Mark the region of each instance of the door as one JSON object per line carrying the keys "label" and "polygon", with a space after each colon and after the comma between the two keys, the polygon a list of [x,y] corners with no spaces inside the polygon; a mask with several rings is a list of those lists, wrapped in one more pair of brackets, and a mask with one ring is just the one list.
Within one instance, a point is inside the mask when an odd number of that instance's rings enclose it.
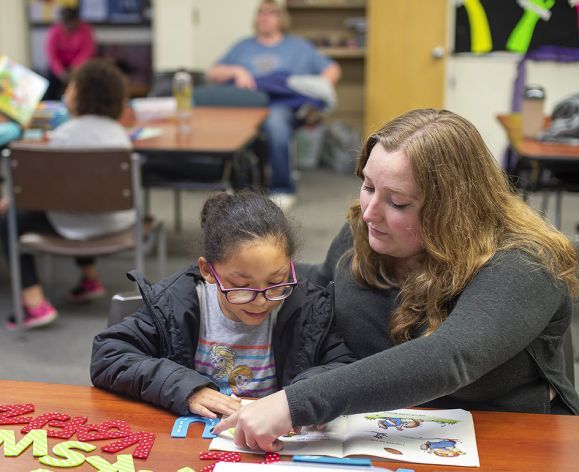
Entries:
{"label": "door", "polygon": [[369,0],[367,13],[368,27],[366,72],[367,82],[365,101],[365,121],[366,135],[375,130],[385,122],[407,111],[416,108],[429,107],[442,108],[444,101],[444,79],[447,36],[448,0]]}

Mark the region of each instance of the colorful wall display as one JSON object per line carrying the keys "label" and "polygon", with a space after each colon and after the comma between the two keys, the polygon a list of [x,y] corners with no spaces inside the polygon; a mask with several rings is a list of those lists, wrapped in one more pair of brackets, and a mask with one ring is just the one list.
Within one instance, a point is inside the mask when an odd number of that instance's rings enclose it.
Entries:
{"label": "colorful wall display", "polygon": [[461,0],[456,2],[456,16],[454,53],[469,53],[480,54],[496,51],[507,51],[521,54],[545,45],[579,48],[579,5],[577,0]]}

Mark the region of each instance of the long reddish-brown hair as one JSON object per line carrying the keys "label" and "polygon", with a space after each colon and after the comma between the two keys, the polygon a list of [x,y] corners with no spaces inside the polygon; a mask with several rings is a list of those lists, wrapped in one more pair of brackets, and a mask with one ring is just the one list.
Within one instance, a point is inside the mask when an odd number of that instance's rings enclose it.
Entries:
{"label": "long reddish-brown hair", "polygon": [[379,289],[400,286],[399,304],[390,318],[391,338],[398,343],[406,341],[419,331],[430,335],[449,315],[449,305],[463,290],[476,274],[497,252],[513,249],[521,250],[567,286],[570,293],[575,294],[576,287],[577,253],[568,239],[542,218],[517,195],[509,184],[507,176],[490,153],[478,131],[469,121],[449,111],[429,109],[420,109],[411,111],[389,122],[366,140],[358,160],[356,172],[360,178],[373,147],[379,145],[389,152],[401,151],[409,158],[415,179],[422,196],[420,216],[421,233],[425,249],[417,268],[403,281],[394,280],[389,257],[372,251],[368,241],[368,229],[362,218],[360,202],[351,205],[348,216],[354,239],[351,267],[354,277],[360,282]]}

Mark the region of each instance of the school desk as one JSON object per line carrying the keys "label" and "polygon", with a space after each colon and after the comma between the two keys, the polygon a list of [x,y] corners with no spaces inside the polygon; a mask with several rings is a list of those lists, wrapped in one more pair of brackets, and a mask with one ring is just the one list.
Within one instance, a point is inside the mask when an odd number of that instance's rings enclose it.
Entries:
{"label": "school desk", "polygon": [[[206,163],[208,157],[216,162],[225,162],[222,173],[218,180],[209,183],[195,182],[189,178],[179,181],[178,174],[173,178],[165,177],[159,181],[151,182],[150,186],[168,187],[175,190],[175,220],[177,232],[181,227],[181,210],[180,189],[191,189],[224,190],[229,188],[229,180],[233,162],[252,142],[257,142],[259,185],[265,187],[265,169],[267,158],[264,140],[258,139],[260,127],[268,115],[268,108],[193,107],[188,119],[189,129],[186,133],[179,132],[177,121],[173,118],[145,122],[137,120],[132,109],[127,106],[120,121],[126,127],[136,134],[133,144],[134,149],[145,156],[149,155],[162,156],[162,160],[173,166],[186,156],[189,165],[198,157]],[[138,129],[153,129],[157,135],[146,139],[138,139]],[[147,200],[145,206],[149,207]]]}
{"label": "school desk", "polygon": [[[199,460],[199,453],[208,449],[210,440],[201,439],[202,424],[191,424],[186,439],[174,439],[169,436],[176,417],[167,411],[92,387],[4,380],[0,380],[0,405],[30,403],[35,406],[35,412],[25,415],[34,417],[51,412],[60,412],[72,416],[86,416],[91,424],[120,419],[130,424],[134,432],[141,431],[152,432],[156,437],[150,456],[145,460],[135,459],[135,471],[146,470],[156,472],[175,472],[187,466],[197,471],[214,462]],[[497,471],[576,471],[579,464],[579,417],[474,411],[473,416],[481,467],[477,469],[458,467],[391,462],[374,462],[376,466],[393,469],[404,467],[417,471],[457,471],[478,470],[482,472]],[[0,445],[0,471],[28,472],[41,467],[28,448],[19,457],[5,457]],[[88,456],[96,454],[114,464],[115,455],[100,451],[100,447],[116,440],[110,439],[91,442],[98,447],[93,453],[82,453]],[[95,471],[93,467],[86,463],[80,466],[69,469],[44,468],[48,470]],[[20,428],[24,425],[0,425],[0,430],[10,429],[15,431],[16,440],[21,439]],[[246,462],[257,462],[265,460],[263,455],[244,454],[242,460]],[[66,440],[49,438],[49,454],[53,445]],[[132,453],[133,446],[117,454]]]}
{"label": "school desk", "polygon": [[[553,183],[546,182],[546,172],[555,169],[559,171],[571,170],[575,173],[579,173],[579,145],[575,145],[541,141],[523,137],[521,113],[497,115],[497,119],[507,134],[510,149],[516,162],[507,162],[507,169],[511,172],[518,172],[512,167],[529,165],[531,169],[529,178],[521,179],[519,185],[524,194],[530,191],[552,190],[556,192],[557,198],[556,202],[555,225],[559,230],[561,226],[562,200],[562,191],[579,191],[579,182],[554,181]],[[548,126],[550,120],[546,119],[544,124]]]}
{"label": "school desk", "polygon": [[223,162],[223,169],[219,180],[208,183],[194,181],[190,178],[182,179],[164,177],[160,180],[149,182],[148,186],[168,187],[175,190],[175,225],[178,232],[181,228],[181,212],[180,189],[191,189],[225,190],[230,188],[230,177],[234,162],[252,143],[256,143],[259,185],[264,188],[267,159],[266,142],[260,138],[259,129],[268,114],[268,108],[193,107],[188,121],[190,129],[185,133],[180,132],[176,119],[168,119],[152,122],[139,122],[130,108],[126,109],[121,121],[125,126],[133,128],[144,127],[155,128],[160,132],[158,136],[145,139],[137,139],[132,143],[135,149],[146,156],[153,154],[157,156],[162,155],[162,160],[173,166],[183,158],[187,158],[188,165],[195,161],[195,156],[206,163],[208,157],[214,162]]}

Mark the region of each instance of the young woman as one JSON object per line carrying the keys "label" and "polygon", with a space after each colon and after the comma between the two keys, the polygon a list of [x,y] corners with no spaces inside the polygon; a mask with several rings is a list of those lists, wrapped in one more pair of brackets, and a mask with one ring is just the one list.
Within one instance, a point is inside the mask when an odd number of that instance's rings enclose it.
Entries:
{"label": "young woman", "polygon": [[576,290],[577,255],[567,238],[547,223],[513,192],[506,178],[472,123],[450,112],[427,109],[411,111],[391,121],[366,141],[357,166],[357,175],[363,180],[359,200],[349,210],[348,223],[332,244],[324,265],[310,269],[312,280],[335,279],[336,286],[337,323],[349,347],[364,360],[291,386],[243,409],[220,424],[217,432],[236,425],[236,444],[270,451],[280,447],[275,439],[295,426],[324,423],[340,415],[423,405],[437,407],[497,410],[542,413],[579,414],[579,396],[565,373],[562,343],[572,316],[572,298]]}
{"label": "young woman", "polygon": [[239,400],[230,396],[262,397],[298,380],[352,361],[353,357],[333,328],[333,289],[331,284],[327,290],[297,282],[292,258],[295,248],[293,233],[281,209],[265,196],[249,192],[235,195],[220,194],[209,199],[202,208],[201,223],[204,239],[204,255],[198,259],[198,263],[154,285],[148,284],[140,274],[131,274],[143,294],[144,308],[95,337],[91,367],[91,377],[94,385],[159,405],[181,415],[192,413],[213,417],[218,413],[230,414],[239,408]]}

